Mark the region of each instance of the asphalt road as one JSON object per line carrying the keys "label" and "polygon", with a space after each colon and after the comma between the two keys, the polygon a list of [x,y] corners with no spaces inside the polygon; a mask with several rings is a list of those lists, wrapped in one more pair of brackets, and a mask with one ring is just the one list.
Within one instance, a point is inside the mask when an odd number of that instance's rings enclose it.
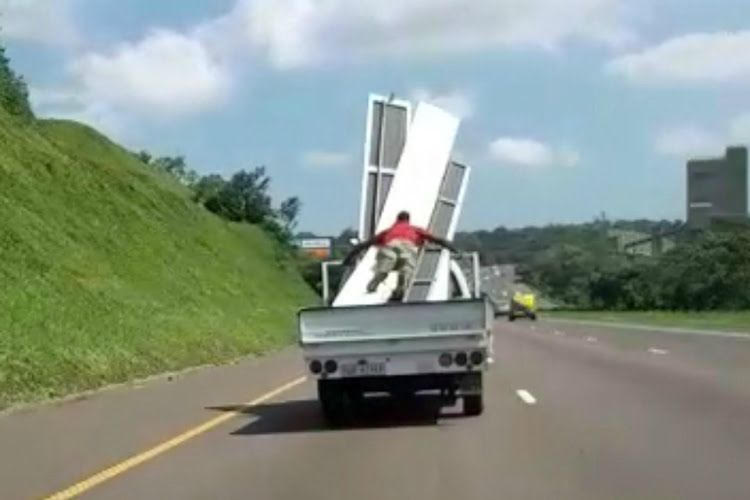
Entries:
{"label": "asphalt road", "polygon": [[486,411],[481,417],[463,418],[458,407],[439,409],[429,397],[405,405],[381,399],[368,403],[369,417],[347,430],[330,430],[323,424],[314,396],[314,384],[298,379],[303,374],[298,352],[294,349],[229,366],[198,370],[173,378],[109,390],[75,401],[0,415],[0,499],[39,498],[57,492],[82,492],[81,498],[122,499],[477,499],[750,499],[750,338],[519,321],[498,323],[495,344],[496,362],[486,379]]}

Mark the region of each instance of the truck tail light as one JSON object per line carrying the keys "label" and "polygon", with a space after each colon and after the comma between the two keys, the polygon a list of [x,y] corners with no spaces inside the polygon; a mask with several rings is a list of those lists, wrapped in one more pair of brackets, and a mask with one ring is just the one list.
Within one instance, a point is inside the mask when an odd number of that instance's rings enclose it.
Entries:
{"label": "truck tail light", "polygon": [[325,371],[328,373],[335,373],[338,367],[337,362],[334,360],[327,360],[325,363]]}
{"label": "truck tail light", "polygon": [[473,365],[481,365],[484,360],[484,353],[481,351],[473,351],[470,356],[470,360]]}
{"label": "truck tail light", "polygon": [[453,356],[449,353],[441,353],[438,360],[441,367],[447,368],[451,365],[453,361]]}
{"label": "truck tail light", "polygon": [[463,367],[467,364],[468,357],[466,353],[464,352],[460,352],[455,355],[455,361],[456,365]]}
{"label": "truck tail light", "polygon": [[316,375],[321,373],[323,367],[320,361],[318,360],[314,360],[310,362],[309,366],[310,372]]}

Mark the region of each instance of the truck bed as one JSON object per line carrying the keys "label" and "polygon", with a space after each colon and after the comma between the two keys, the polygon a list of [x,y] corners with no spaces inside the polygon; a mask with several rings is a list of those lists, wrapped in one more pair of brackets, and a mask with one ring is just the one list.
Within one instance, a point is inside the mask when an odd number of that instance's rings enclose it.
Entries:
{"label": "truck bed", "polygon": [[[485,369],[488,354],[491,350],[489,334],[493,317],[490,305],[484,299],[435,302],[399,303],[380,305],[304,309],[299,316],[300,341],[308,371],[319,378],[336,379],[351,377],[465,373]],[[455,355],[463,356],[463,363],[453,362]],[[441,357],[450,356],[450,362],[440,362]]]}
{"label": "truck bed", "polygon": [[298,312],[300,342],[303,347],[310,345],[358,342],[385,341],[404,339],[434,339],[446,337],[486,336],[490,332],[493,315],[490,305],[483,299],[449,301],[397,303],[390,304],[308,308]]}

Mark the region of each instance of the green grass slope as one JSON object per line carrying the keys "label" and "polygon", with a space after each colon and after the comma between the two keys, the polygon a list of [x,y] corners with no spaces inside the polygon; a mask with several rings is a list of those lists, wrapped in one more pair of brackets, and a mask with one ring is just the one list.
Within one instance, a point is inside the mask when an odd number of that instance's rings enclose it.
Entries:
{"label": "green grass slope", "polygon": [[295,310],[314,298],[295,270],[285,270],[276,263],[274,245],[257,227],[224,222],[190,201],[186,190],[167,176],[151,170],[122,149],[89,127],[66,121],[40,121],[23,126],[0,110],[0,407],[55,396],[188,366],[219,361],[279,346],[293,339]]}

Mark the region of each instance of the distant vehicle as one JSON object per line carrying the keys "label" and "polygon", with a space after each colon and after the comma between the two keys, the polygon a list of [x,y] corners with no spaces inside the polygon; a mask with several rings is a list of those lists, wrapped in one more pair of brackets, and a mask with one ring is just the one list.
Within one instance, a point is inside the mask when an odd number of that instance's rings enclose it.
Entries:
{"label": "distant vehicle", "polygon": [[488,301],[495,317],[506,315],[508,314],[509,308],[508,302],[500,300],[498,298],[484,292],[480,295]]}
{"label": "distant vehicle", "polygon": [[518,317],[525,317],[533,320],[537,320],[537,311],[536,296],[531,293],[524,294],[517,291],[511,299],[508,314],[509,321],[513,321]]}

